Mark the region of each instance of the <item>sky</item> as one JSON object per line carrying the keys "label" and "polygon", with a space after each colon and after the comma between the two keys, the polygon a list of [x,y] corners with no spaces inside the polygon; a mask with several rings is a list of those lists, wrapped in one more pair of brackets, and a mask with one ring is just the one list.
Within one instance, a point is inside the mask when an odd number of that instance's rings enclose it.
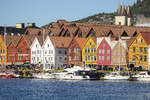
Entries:
{"label": "sky", "polygon": [[24,23],[26,24],[32,22],[37,23],[35,24],[39,27],[42,26],[51,22],[55,22],[60,19],[64,19],[68,21],[73,21],[90,16],[94,14],[96,14],[104,12],[106,13],[115,12],[120,4],[128,5],[132,5],[137,0],[0,0],[0,26],[15,26],[17,22],[18,23]]}

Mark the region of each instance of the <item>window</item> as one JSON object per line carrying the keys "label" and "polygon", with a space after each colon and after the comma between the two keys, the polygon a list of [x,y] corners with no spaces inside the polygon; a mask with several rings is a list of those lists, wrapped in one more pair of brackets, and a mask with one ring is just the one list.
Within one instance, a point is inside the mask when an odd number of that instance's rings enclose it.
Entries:
{"label": "window", "polygon": [[77,60],[77,56],[74,56],[74,60]]}
{"label": "window", "polygon": [[88,48],[88,53],[90,53],[90,48]]}
{"label": "window", "polygon": [[140,52],[143,52],[143,48],[141,46],[140,48]]}
{"label": "window", "polygon": [[53,50],[51,50],[51,54],[53,54]]}
{"label": "window", "polygon": [[51,54],[51,50],[49,50],[49,54]]}
{"label": "window", "polygon": [[143,56],[140,56],[140,61],[144,60],[143,59]]}
{"label": "window", "polygon": [[38,44],[36,44],[36,49],[38,46]]}
{"label": "window", "polygon": [[87,61],[87,56],[85,56],[85,61]]}
{"label": "window", "polygon": [[100,48],[99,50],[99,54],[103,53],[102,52]]}
{"label": "window", "polygon": [[94,60],[96,61],[96,56],[94,56]]}
{"label": "window", "polygon": [[85,47],[85,53],[87,53],[87,49]]}
{"label": "window", "polygon": [[77,60],[79,60],[79,56],[77,56]]}
{"label": "window", "polygon": [[81,49],[77,48],[77,52],[80,52],[80,50]]}
{"label": "window", "polygon": [[135,61],[136,57],[134,54],[132,57],[132,61]]}
{"label": "window", "polygon": [[96,53],[96,48],[94,48],[94,53]]}
{"label": "window", "polygon": [[76,53],[76,48],[74,48],[74,53]]}
{"label": "window", "polygon": [[105,47],[105,43],[104,42],[103,47]]}
{"label": "window", "polygon": [[61,54],[61,50],[59,50],[58,53]]}
{"label": "window", "polygon": [[69,61],[71,61],[71,56],[69,56]]}
{"label": "window", "polygon": [[110,59],[110,56],[107,56],[107,61],[111,60]]}
{"label": "window", "polygon": [[136,51],[136,48],[134,47],[133,46],[132,50],[135,54]]}
{"label": "window", "polygon": [[47,47],[49,47],[49,44],[47,44]]}
{"label": "window", "polygon": [[89,42],[90,47],[92,44],[92,42]]}
{"label": "window", "polygon": [[26,49],[26,53],[28,54],[29,53],[29,49]]}
{"label": "window", "polygon": [[29,58],[30,57],[26,56],[26,60],[29,60]]}
{"label": "window", "polygon": [[99,60],[101,60],[101,56],[99,56]]}
{"label": "window", "polygon": [[67,54],[67,51],[65,49],[65,54]]}
{"label": "window", "polygon": [[103,55],[105,52],[105,50],[103,48],[102,51]]}
{"label": "window", "polygon": [[147,56],[144,56],[144,61],[147,61]]}
{"label": "window", "polygon": [[110,54],[110,50],[107,50],[107,54]]}
{"label": "window", "polygon": [[88,56],[88,61],[90,61],[90,56]]}
{"label": "window", "polygon": [[69,48],[69,53],[71,53],[71,48]]}
{"label": "window", "polygon": [[104,56],[102,56],[102,60],[104,61]]}
{"label": "window", "polygon": [[93,56],[91,56],[91,61],[93,61]]}
{"label": "window", "polygon": [[93,53],[93,48],[91,48],[91,53]]}
{"label": "window", "polygon": [[144,49],[144,53],[147,53],[147,48],[145,47]]}

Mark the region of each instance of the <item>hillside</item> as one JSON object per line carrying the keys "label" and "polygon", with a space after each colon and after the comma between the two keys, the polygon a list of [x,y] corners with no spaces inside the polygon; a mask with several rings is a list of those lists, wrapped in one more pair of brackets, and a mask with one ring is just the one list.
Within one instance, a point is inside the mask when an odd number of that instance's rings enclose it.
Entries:
{"label": "hillside", "polygon": [[[149,7],[150,3],[150,0],[137,0],[137,2],[131,6],[131,11],[134,17],[134,22],[135,24],[139,24],[150,23],[150,5]],[[117,11],[113,13],[101,13],[86,17],[87,18],[80,19],[72,22],[88,22],[93,23],[108,24],[114,24],[115,18],[114,20]],[[46,28],[49,24],[46,25],[42,26]]]}

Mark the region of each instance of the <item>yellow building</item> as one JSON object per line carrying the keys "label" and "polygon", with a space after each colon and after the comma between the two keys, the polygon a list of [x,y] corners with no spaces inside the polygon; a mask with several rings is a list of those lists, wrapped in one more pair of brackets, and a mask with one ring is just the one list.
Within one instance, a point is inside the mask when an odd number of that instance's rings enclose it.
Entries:
{"label": "yellow building", "polygon": [[129,49],[128,54],[129,65],[132,66],[134,65],[134,67],[140,67],[140,66],[146,70],[148,70],[148,49],[147,38],[150,38],[146,36],[145,37],[145,33],[138,33],[136,37],[132,41],[129,45]]}
{"label": "yellow building", "polygon": [[5,64],[6,66],[7,62],[7,47],[5,45],[3,38],[4,37],[0,35],[0,66],[3,66]]}
{"label": "yellow building", "polygon": [[88,39],[84,46],[82,50],[82,59],[83,65],[93,65],[97,64],[96,53],[96,46],[97,48],[96,43],[96,38],[88,38]]}

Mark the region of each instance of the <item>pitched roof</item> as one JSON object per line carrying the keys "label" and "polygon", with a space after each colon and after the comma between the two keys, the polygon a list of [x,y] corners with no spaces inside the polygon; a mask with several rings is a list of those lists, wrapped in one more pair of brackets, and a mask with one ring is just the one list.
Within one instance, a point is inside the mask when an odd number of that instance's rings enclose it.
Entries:
{"label": "pitched roof", "polygon": [[50,39],[52,42],[55,48],[68,48],[69,45],[73,38],[67,37],[50,37]]}
{"label": "pitched roof", "polygon": [[150,32],[140,32],[142,36],[148,45],[150,45]]}
{"label": "pitched roof", "polygon": [[74,38],[75,40],[78,44],[81,49],[83,48],[88,39],[86,38]]}
{"label": "pitched roof", "polygon": [[[22,36],[18,35],[6,35],[5,38],[6,39],[5,43],[7,47],[12,43],[14,46],[18,46],[17,45]],[[3,40],[4,42],[4,36],[2,36]]]}
{"label": "pitched roof", "polygon": [[24,35],[23,37],[28,45],[30,47],[32,44],[36,36],[37,35]]}

